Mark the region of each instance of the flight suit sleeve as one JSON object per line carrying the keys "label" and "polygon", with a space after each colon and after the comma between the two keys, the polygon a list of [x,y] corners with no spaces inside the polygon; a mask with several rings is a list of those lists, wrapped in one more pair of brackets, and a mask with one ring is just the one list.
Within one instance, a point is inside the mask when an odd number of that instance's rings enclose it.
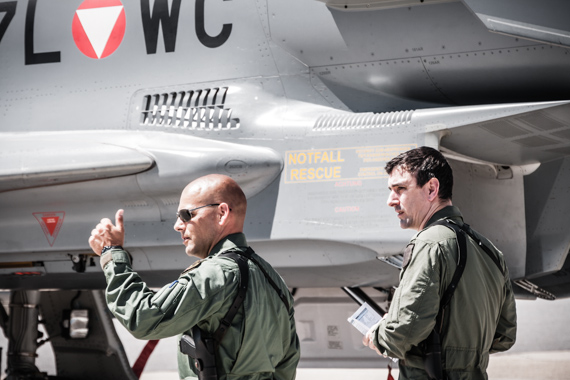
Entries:
{"label": "flight suit sleeve", "polygon": [[119,322],[129,330],[134,337],[140,339],[159,339],[177,335],[187,331],[200,321],[208,318],[222,309],[225,301],[233,294],[237,286],[237,281],[233,281],[236,275],[235,271],[225,271],[217,264],[210,262],[204,262],[198,267],[180,276],[177,280],[155,292],[148,287],[137,273],[132,270],[131,263],[127,252],[120,249],[114,249],[110,252],[112,259],[104,268],[107,283],[106,294],[107,305]]}
{"label": "flight suit sleeve", "polygon": [[502,307],[501,312],[490,351],[491,354],[508,350],[513,346],[516,340],[517,324],[516,304],[508,269],[505,273],[505,299]]}
{"label": "flight suit sleeve", "polygon": [[400,284],[396,290],[389,312],[380,322],[373,333],[375,346],[384,354],[394,358],[405,359],[406,353],[426,339],[435,326],[435,320],[439,310],[441,279],[441,267],[446,268],[442,263],[445,257],[441,253],[443,243],[435,244],[428,244],[416,240],[409,264],[403,270],[400,280]]}

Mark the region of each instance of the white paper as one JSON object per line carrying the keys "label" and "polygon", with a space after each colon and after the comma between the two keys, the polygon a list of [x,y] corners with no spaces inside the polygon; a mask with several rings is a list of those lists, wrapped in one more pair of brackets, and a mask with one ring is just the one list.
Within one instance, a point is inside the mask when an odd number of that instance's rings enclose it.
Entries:
{"label": "white paper", "polygon": [[[383,318],[379,314],[366,303],[363,303],[359,309],[350,317],[347,320],[354,326],[364,335],[375,325]],[[398,362],[398,359],[385,356],[390,359],[394,362]]]}
{"label": "white paper", "polygon": [[359,309],[350,317],[346,320],[355,327],[364,335],[369,331],[371,327],[377,324],[382,318],[379,314],[366,303],[363,303]]}

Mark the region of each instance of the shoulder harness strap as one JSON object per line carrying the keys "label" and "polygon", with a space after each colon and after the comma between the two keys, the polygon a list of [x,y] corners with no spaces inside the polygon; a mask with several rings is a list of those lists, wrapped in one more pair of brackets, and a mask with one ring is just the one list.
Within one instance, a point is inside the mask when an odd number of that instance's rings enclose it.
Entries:
{"label": "shoulder harness strap", "polygon": [[245,299],[248,287],[249,277],[249,271],[247,263],[248,259],[252,261],[262,272],[269,283],[277,293],[279,297],[284,304],[288,312],[290,308],[286,296],[261,265],[254,259],[252,255],[254,251],[248,246],[246,251],[242,252],[238,250],[231,250],[221,253],[220,256],[226,256],[237,262],[240,272],[240,276],[237,295],[226,314],[222,319],[218,328],[213,335],[213,337],[218,345],[223,338],[241,305]]}
{"label": "shoulder harness strap", "polygon": [[495,254],[492,250],[479,239],[477,238],[468,224],[465,223],[461,226],[457,226],[460,228],[468,235],[469,235],[472,240],[489,256],[498,268],[503,275],[505,275],[505,271],[500,262],[499,256]]}
{"label": "shoulder harness strap", "polygon": [[506,273],[500,263],[499,257],[486,245],[479,239],[475,235],[468,224],[459,225],[450,219],[442,219],[432,224],[431,226],[438,225],[443,225],[453,230],[456,234],[459,246],[457,267],[450,284],[446,290],[441,300],[439,313],[436,319],[436,324],[440,333],[442,329],[443,312],[450,302],[454,292],[465,268],[467,257],[466,234],[491,258],[503,275]]}
{"label": "shoulder harness strap", "polygon": [[213,335],[215,341],[219,344],[223,338],[241,305],[245,299],[247,291],[249,279],[249,272],[247,262],[247,258],[237,254],[236,251],[231,250],[222,253],[219,255],[227,256],[236,262],[239,268],[240,274],[238,289],[237,294],[232,304],[225,315],[222,319],[218,328]]}
{"label": "shoulder harness strap", "polygon": [[277,285],[261,265],[254,259],[252,255],[255,252],[249,246],[246,251],[247,252],[241,253],[244,255],[254,263],[255,263],[262,272],[271,286],[272,286],[285,306],[287,311],[290,311],[290,306],[286,296],[279,286]]}
{"label": "shoulder harness strap", "polygon": [[456,288],[463,273],[467,259],[467,252],[466,239],[465,235],[458,225],[449,219],[442,219],[431,225],[443,225],[453,230],[456,234],[458,245],[458,259],[457,266],[451,281],[448,287],[441,298],[439,311],[436,320],[436,328],[441,335],[442,328],[443,314],[445,309],[449,304]]}

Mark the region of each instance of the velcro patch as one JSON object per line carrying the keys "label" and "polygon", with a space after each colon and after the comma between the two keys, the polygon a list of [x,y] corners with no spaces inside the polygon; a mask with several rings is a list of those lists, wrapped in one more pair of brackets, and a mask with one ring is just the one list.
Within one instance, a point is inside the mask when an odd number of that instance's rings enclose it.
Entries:
{"label": "velcro patch", "polygon": [[196,268],[205,260],[203,258],[202,260],[198,260],[196,261],[190,266],[184,270],[181,274],[182,275],[183,275]]}
{"label": "velcro patch", "polygon": [[411,243],[407,245],[404,251],[403,258],[402,269],[405,269],[408,265],[411,260],[414,245],[415,244]]}

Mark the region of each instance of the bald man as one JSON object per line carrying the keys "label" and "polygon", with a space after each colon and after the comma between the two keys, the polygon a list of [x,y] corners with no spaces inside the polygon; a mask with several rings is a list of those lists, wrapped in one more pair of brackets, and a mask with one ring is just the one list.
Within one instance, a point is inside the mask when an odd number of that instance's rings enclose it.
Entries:
{"label": "bald man", "polygon": [[[192,335],[193,327],[197,326],[202,335],[215,338],[215,364],[218,379],[294,379],[300,354],[294,319],[293,299],[285,283],[273,268],[249,248],[243,230],[247,204],[246,197],[237,183],[229,177],[221,175],[208,175],[192,182],[182,191],[174,230],[180,232],[187,255],[198,257],[198,261],[182,272],[179,278],[156,292],[149,289],[132,267],[129,255],[122,247],[124,241],[123,210],[117,210],[115,225],[108,219],[103,219],[92,232],[89,243],[94,252],[101,256],[101,264],[107,280],[106,298],[109,308],[118,320],[138,339],[158,339],[182,334]],[[220,338],[219,332],[222,319],[228,320],[228,311],[236,299],[242,276],[237,261],[227,255],[236,254],[246,262],[247,280],[245,298]],[[179,375],[182,380],[204,375],[196,368],[194,360],[179,351],[178,358]]]}

